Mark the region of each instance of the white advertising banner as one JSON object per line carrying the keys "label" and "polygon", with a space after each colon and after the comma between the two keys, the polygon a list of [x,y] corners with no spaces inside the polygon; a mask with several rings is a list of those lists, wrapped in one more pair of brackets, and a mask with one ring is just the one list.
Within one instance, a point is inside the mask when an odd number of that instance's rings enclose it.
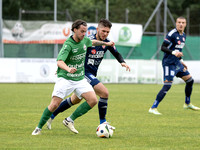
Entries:
{"label": "white advertising banner", "polygon": [[5,58],[7,59],[0,59],[0,70],[1,68],[0,75],[0,82],[3,83],[50,83],[55,82],[56,78],[56,75],[55,75],[57,68],[56,63],[56,59],[27,59],[29,58],[21,59],[15,59],[9,58],[11,59]]}
{"label": "white advertising banner", "polygon": [[56,72],[57,68],[56,59],[17,59],[17,64],[16,81],[19,82],[23,82],[43,83],[48,83],[55,82],[56,76]]}
{"label": "white advertising banner", "polygon": [[[132,83],[155,84],[159,84],[163,83],[163,72],[162,68],[161,61],[151,60],[126,60],[127,64],[130,66],[131,70],[129,73],[126,69],[119,64],[116,60],[109,60],[107,59],[102,61],[101,65],[99,67],[98,74],[97,78],[104,83]],[[56,80],[56,74],[57,66],[56,59],[36,59],[22,58],[24,59],[16,58],[0,58],[0,83],[54,83]],[[200,61],[185,61],[188,67],[190,72],[194,79],[195,83],[200,83],[200,71],[196,69],[196,65],[200,65]],[[181,79],[174,77],[174,83],[184,83]]]}
{"label": "white advertising banner", "polygon": [[71,27],[72,22],[56,22],[34,21],[20,21],[22,22],[16,21],[3,21],[3,43],[22,44],[32,44],[37,43],[37,44],[41,43],[46,44],[63,44],[66,39],[72,34]]}
{"label": "white advertising banner", "polygon": [[2,83],[17,82],[16,77],[16,65],[17,59],[11,59],[5,58],[1,58],[0,61],[0,82]]}
{"label": "white advertising banner", "polygon": [[[149,84],[162,83],[162,67],[158,68],[159,70],[156,69],[158,63],[159,63],[161,67],[161,63],[159,60],[159,62],[152,60],[126,60],[126,62],[129,66],[131,69],[131,71],[126,71],[126,69],[122,67],[121,66],[116,60],[112,60],[108,61],[109,60],[103,60],[99,68],[97,78],[100,79],[101,79],[101,81],[105,83],[106,82],[104,79],[110,80],[112,84],[113,83],[147,83]],[[111,79],[115,79],[116,80],[111,80]],[[105,70],[103,69],[108,68]],[[109,67],[109,71],[108,69]]]}
{"label": "white advertising banner", "polygon": [[[133,46],[133,47],[141,44],[142,36],[143,28],[142,30],[142,25],[132,24],[128,24],[112,23],[112,27],[109,34],[108,38],[113,41],[114,41],[116,45],[129,46]],[[96,30],[97,24],[92,23],[88,23],[88,27],[87,36],[90,35],[95,34],[96,32]]]}
{"label": "white advertising banner", "polygon": [[[72,33],[71,28],[72,22],[58,22],[36,21],[5,21],[4,19],[3,24],[3,43],[22,44],[40,43],[49,44],[63,44],[68,37],[73,34]],[[129,24],[125,24],[113,23],[112,26],[110,33],[108,38],[116,43],[116,45],[131,46],[136,46],[141,44],[142,34],[142,25]],[[96,33],[97,23],[88,23],[88,27],[87,36],[92,35]]]}

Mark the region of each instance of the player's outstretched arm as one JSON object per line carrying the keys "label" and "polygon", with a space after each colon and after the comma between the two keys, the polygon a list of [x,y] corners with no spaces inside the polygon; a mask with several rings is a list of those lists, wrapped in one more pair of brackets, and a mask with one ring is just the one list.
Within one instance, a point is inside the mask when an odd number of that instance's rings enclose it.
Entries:
{"label": "player's outstretched arm", "polygon": [[99,46],[103,45],[110,46],[114,46],[114,42],[110,41],[111,42],[107,42],[96,40],[92,40],[92,45],[95,46]]}

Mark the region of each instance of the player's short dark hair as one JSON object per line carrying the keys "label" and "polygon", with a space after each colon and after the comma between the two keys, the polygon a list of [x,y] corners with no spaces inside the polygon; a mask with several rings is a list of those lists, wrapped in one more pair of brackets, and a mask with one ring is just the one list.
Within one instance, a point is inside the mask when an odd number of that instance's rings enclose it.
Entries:
{"label": "player's short dark hair", "polygon": [[72,25],[72,29],[71,29],[74,33],[74,29],[79,29],[81,25],[86,26],[87,26],[87,25],[86,21],[79,19],[75,21],[74,22]]}
{"label": "player's short dark hair", "polygon": [[178,16],[180,17],[177,17],[176,21],[178,19],[185,19],[186,21],[186,18],[182,16]]}
{"label": "player's short dark hair", "polygon": [[102,26],[110,28],[112,27],[112,24],[109,20],[105,19],[104,20],[103,18],[99,21],[98,26]]}

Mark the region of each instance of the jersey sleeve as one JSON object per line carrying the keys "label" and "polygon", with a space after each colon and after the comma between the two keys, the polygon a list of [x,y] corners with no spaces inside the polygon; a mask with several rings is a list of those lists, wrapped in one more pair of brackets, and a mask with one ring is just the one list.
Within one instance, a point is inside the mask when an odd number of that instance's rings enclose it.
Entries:
{"label": "jersey sleeve", "polygon": [[118,61],[120,63],[121,63],[125,62],[123,58],[119,52],[117,50],[115,46],[111,47],[110,45],[108,48],[109,50],[112,54]]}
{"label": "jersey sleeve", "polygon": [[71,50],[71,46],[66,43],[64,44],[63,45],[58,55],[57,60],[57,61],[60,60],[65,61],[67,58]]}
{"label": "jersey sleeve", "polygon": [[172,54],[172,50],[171,50],[166,47],[168,47],[170,43],[164,42],[163,43],[161,47],[161,50],[166,53],[171,54]]}
{"label": "jersey sleeve", "polygon": [[173,43],[174,39],[174,30],[171,30],[166,36],[163,42],[167,44],[167,45],[171,45],[169,44]]}
{"label": "jersey sleeve", "polygon": [[92,42],[90,38],[86,37],[84,38],[88,39],[86,41],[86,46],[88,47],[92,47]]}
{"label": "jersey sleeve", "polygon": [[167,34],[163,42],[167,44],[168,45],[171,43],[172,39],[172,37]]}

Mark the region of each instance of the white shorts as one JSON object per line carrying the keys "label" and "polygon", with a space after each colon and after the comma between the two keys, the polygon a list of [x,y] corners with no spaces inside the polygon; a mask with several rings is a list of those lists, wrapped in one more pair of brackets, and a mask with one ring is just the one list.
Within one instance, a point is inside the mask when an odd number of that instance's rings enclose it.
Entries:
{"label": "white shorts", "polygon": [[82,99],[82,94],[90,91],[94,91],[92,87],[87,81],[85,78],[83,80],[77,81],[67,80],[61,77],[59,78],[57,78],[57,80],[54,86],[54,91],[53,89],[52,97],[55,96],[63,99],[67,96],[69,96],[73,91],[79,99]]}

